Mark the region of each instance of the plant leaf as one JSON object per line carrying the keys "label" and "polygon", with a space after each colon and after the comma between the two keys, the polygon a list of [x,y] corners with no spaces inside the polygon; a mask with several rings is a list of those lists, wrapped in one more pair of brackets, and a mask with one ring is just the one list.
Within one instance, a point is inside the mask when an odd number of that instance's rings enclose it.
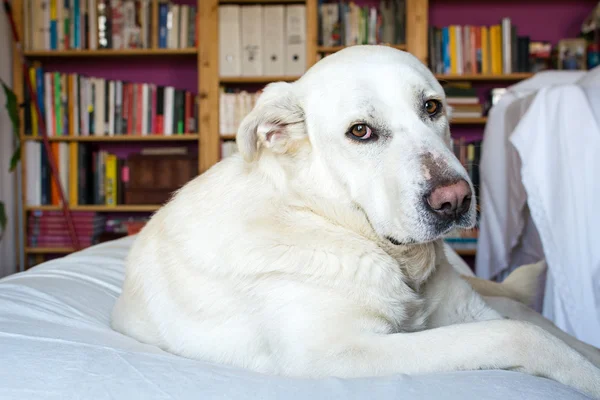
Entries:
{"label": "plant leaf", "polygon": [[17,165],[21,157],[21,145],[19,144],[12,156],[10,162],[10,167],[9,171],[12,172],[13,172]]}
{"label": "plant leaf", "polygon": [[[7,222],[7,218],[5,210],[5,207],[3,202],[0,202],[0,232],[4,232]],[[0,237],[2,236],[1,234]]]}
{"label": "plant leaf", "polygon": [[19,128],[20,124],[19,117],[19,108],[17,98],[15,93],[6,85],[4,81],[0,80],[2,84],[5,93],[6,99],[6,107],[13,126],[13,133],[18,143],[20,142],[19,137]]}

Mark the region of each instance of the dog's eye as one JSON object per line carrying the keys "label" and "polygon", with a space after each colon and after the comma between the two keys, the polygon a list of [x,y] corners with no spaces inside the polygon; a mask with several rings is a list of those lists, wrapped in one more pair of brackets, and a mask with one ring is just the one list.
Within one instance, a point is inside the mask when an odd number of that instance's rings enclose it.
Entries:
{"label": "dog's eye", "polygon": [[351,127],[350,131],[349,131],[351,135],[358,139],[363,140],[369,139],[370,138],[372,134],[372,130],[371,129],[368,125],[364,124],[356,124]]}
{"label": "dog's eye", "polygon": [[424,105],[425,109],[430,116],[432,116],[439,112],[441,108],[441,103],[437,100],[427,100]]}

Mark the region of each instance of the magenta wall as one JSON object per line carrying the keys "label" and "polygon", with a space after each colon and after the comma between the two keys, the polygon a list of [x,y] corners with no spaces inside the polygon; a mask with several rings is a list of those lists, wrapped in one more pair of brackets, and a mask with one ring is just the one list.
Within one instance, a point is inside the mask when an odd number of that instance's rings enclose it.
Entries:
{"label": "magenta wall", "polygon": [[529,35],[532,40],[549,40],[554,44],[561,38],[577,36],[582,22],[589,15],[598,0],[551,0],[547,1],[537,0],[524,0],[520,1],[508,0],[430,0],[430,24],[440,26],[452,24],[490,25],[499,23],[502,17],[510,17],[513,24],[517,26],[519,35]]}

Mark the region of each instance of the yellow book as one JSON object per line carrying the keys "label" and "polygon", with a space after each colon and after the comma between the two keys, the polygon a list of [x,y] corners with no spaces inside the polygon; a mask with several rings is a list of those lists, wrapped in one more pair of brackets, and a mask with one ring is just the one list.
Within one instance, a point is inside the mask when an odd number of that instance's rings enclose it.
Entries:
{"label": "yellow book", "polygon": [[107,154],[106,160],[105,175],[105,204],[108,206],[117,206],[117,159],[116,155],[112,154]]}
{"label": "yellow book", "polygon": [[481,41],[482,67],[481,74],[490,74],[489,55],[490,51],[489,46],[489,34],[488,27],[482,25],[481,30]]}
{"label": "yellow book", "polygon": [[451,74],[458,74],[457,51],[456,34],[456,30],[454,25],[450,25],[448,29],[449,33],[449,40],[450,44],[449,48],[450,56],[450,70]]}
{"label": "yellow book", "polygon": [[36,71],[35,67],[29,67],[29,75],[34,96],[31,100],[30,110],[31,118],[32,136],[36,137],[39,135],[38,128],[38,122],[36,109],[34,103],[37,101]]}
{"label": "yellow book", "polygon": [[501,34],[501,30],[500,25],[494,25],[490,28],[491,34],[491,70],[492,74],[497,75],[502,75],[502,51]]}
{"label": "yellow book", "polygon": [[69,183],[68,181],[69,187],[69,204],[73,206],[78,204],[78,144],[72,141],[69,145]]}

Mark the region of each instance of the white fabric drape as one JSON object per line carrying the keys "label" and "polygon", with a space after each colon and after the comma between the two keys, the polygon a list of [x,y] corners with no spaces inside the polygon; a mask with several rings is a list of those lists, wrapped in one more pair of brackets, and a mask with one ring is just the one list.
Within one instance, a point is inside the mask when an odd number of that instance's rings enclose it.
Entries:
{"label": "white fabric drape", "polygon": [[[487,279],[496,278],[522,264],[538,261],[544,255],[540,251],[535,229],[529,216],[526,204],[526,194],[520,178],[520,161],[517,153],[509,141],[510,136],[540,89],[549,86],[573,82],[582,77],[585,73],[581,71],[543,71],[533,77],[510,87],[500,100],[490,111],[483,136],[480,166],[480,201],[482,208],[477,254],[475,263],[477,276]],[[523,236],[525,230],[528,234]]]}
{"label": "white fabric drape", "polygon": [[564,331],[590,344],[600,347],[600,214],[596,210],[600,192],[600,67],[590,72],[549,72],[512,91],[491,114],[482,156],[482,190],[483,214],[476,269],[477,275],[487,278],[497,276],[521,264],[545,258],[548,266],[542,313]]}

